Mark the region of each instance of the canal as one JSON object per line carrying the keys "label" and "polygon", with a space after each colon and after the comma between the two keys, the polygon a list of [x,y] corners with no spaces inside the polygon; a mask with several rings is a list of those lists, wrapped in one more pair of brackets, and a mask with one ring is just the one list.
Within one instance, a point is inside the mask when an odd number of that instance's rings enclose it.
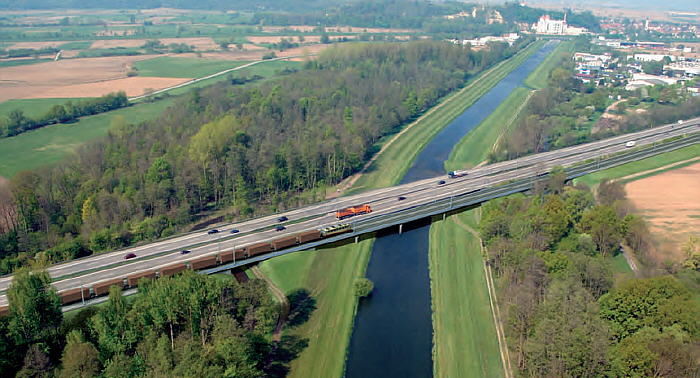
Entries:
{"label": "canal", "polygon": [[[433,374],[432,349],[432,326],[428,252],[429,248],[429,219],[404,226],[402,235],[393,230],[377,234],[367,272],[367,277],[374,282],[374,290],[371,296],[360,301],[350,342],[346,366],[346,377],[427,377]],[[444,162],[460,139],[492,113],[527,77],[555,47],[555,42],[549,42],[536,52],[448,125],[425,146],[400,183],[405,183],[444,174]]]}

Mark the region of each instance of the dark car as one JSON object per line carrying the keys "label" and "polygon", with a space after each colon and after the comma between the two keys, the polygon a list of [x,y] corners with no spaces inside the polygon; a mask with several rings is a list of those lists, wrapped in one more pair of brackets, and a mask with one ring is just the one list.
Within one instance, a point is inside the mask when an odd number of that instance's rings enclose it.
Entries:
{"label": "dark car", "polygon": [[237,229],[231,229],[229,232],[232,234],[239,233],[239,230]]}
{"label": "dark car", "polygon": [[288,220],[289,219],[285,216],[282,216],[278,218],[278,222],[283,222]]}
{"label": "dark car", "polygon": [[285,230],[285,227],[283,226],[279,225],[275,227],[276,232],[277,231],[281,231]]}
{"label": "dark car", "polygon": [[184,249],[186,250],[182,250],[181,253],[182,254],[188,254],[192,251],[188,250]]}
{"label": "dark car", "polygon": [[136,254],[132,253],[129,253],[124,256],[124,259],[131,259],[136,257]]}
{"label": "dark car", "polygon": [[440,180],[439,182],[438,180],[438,185],[442,185],[446,183],[445,182],[444,180]]}
{"label": "dark car", "polygon": [[219,232],[217,229],[212,229],[208,231],[207,234],[215,234]]}
{"label": "dark car", "polygon": [[398,199],[398,201],[402,201],[406,199],[406,197],[404,196],[399,196]]}

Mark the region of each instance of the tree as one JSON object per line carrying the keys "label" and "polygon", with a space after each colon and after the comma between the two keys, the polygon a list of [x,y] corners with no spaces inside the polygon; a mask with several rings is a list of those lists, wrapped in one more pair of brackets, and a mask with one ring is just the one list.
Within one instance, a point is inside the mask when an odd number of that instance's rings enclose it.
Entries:
{"label": "tree", "polygon": [[106,306],[94,316],[90,319],[90,328],[97,342],[99,349],[101,361],[106,362],[115,356],[126,352],[131,351],[138,339],[138,334],[128,314],[129,308],[121,293],[121,289],[117,286],[112,286],[109,290],[109,299]]}
{"label": "tree", "polygon": [[623,236],[623,222],[617,215],[611,206],[597,206],[587,210],[583,213],[581,221],[578,226],[580,231],[591,235],[598,249],[603,256],[607,256],[618,248]]}
{"label": "tree", "polygon": [[100,370],[100,366],[98,356],[98,352],[92,344],[84,340],[82,334],[78,331],[72,331],[66,336],[67,344],[63,352],[62,361],[62,368],[60,373],[60,377],[70,378],[77,377],[95,377]]}
{"label": "tree", "polygon": [[49,357],[45,350],[45,345],[41,343],[37,343],[29,346],[29,348],[25,356],[22,369],[17,373],[16,377],[21,378],[41,378],[49,376],[52,369],[52,365]]}
{"label": "tree", "polygon": [[10,316],[9,331],[14,337],[17,345],[25,346],[42,342],[53,343],[62,321],[61,303],[58,295],[51,285],[51,279],[46,270],[38,269],[21,268],[14,273],[13,280],[7,292],[10,308]]}
{"label": "tree", "polygon": [[366,297],[370,295],[372,291],[374,286],[372,281],[366,278],[357,278],[354,283],[355,291],[355,295],[358,297]]}

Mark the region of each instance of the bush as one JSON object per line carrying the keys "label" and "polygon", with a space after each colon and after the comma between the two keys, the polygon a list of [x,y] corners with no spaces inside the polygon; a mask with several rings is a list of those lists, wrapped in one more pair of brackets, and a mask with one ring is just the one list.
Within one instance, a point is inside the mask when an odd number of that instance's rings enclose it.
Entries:
{"label": "bush", "polygon": [[373,282],[366,278],[357,278],[354,285],[355,287],[355,293],[357,297],[366,297],[370,295],[373,289]]}

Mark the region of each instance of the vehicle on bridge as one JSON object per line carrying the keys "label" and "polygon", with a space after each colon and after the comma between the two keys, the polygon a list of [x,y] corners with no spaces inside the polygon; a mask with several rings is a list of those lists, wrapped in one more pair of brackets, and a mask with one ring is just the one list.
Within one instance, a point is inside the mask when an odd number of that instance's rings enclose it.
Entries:
{"label": "vehicle on bridge", "polygon": [[448,177],[451,178],[457,178],[469,175],[467,171],[451,171],[449,172],[448,173]]}
{"label": "vehicle on bridge", "polygon": [[335,214],[337,219],[341,220],[358,215],[367,214],[372,212],[371,208],[367,203],[362,205],[349,207],[337,210]]}
{"label": "vehicle on bridge", "polygon": [[629,141],[625,143],[625,147],[630,148],[635,146],[636,145],[636,141]]}

